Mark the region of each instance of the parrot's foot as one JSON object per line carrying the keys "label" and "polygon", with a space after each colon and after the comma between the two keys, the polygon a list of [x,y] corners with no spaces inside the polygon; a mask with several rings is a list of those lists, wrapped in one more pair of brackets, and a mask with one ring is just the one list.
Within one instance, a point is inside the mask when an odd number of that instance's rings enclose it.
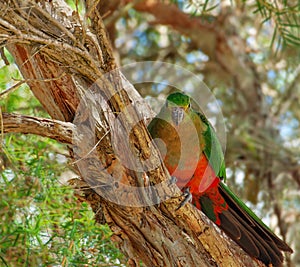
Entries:
{"label": "parrot's foot", "polygon": [[187,203],[192,201],[192,194],[190,193],[190,189],[191,188],[188,187],[184,188],[183,193],[184,199],[180,204],[178,208],[177,207],[176,211],[180,209],[182,207]]}
{"label": "parrot's foot", "polygon": [[169,181],[169,185],[176,184],[177,182],[177,178],[175,176],[171,176],[170,180]]}

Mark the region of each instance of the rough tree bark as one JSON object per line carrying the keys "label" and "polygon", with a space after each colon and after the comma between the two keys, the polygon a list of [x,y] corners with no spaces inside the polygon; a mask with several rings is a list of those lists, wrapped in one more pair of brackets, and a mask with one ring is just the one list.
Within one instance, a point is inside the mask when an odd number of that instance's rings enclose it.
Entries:
{"label": "rough tree bark", "polygon": [[[95,2],[86,1],[86,11],[91,22],[90,27],[84,23],[76,12],[72,12],[63,1],[26,1],[0,1],[0,43],[6,47],[14,57],[25,80],[50,116],[57,121],[4,114],[1,118],[4,132],[18,132],[38,134],[44,131],[47,136],[63,142],[70,143],[70,131],[79,140],[85,140],[77,126],[72,123],[78,106],[86,92],[102,94],[104,101],[95,101],[93,97],[88,98],[89,106],[93,111],[88,117],[79,117],[88,125],[95,126],[96,149],[97,161],[86,154],[87,160],[81,162],[84,168],[96,174],[71,183],[82,190],[84,199],[91,204],[98,222],[106,221],[114,233],[113,239],[128,258],[128,265],[137,266],[140,260],[147,266],[264,266],[251,258],[223,234],[197,210],[189,204],[176,211],[181,198],[179,189],[174,185],[167,182],[170,177],[164,166],[160,164],[161,160],[159,155],[153,147],[144,122],[141,118],[150,113],[143,105],[143,101],[133,88],[123,88],[120,76],[103,76],[117,67],[113,56],[111,47]],[[148,202],[149,196],[142,193],[134,196],[118,191],[117,185],[105,188],[103,194],[98,194],[95,188],[103,183],[103,178],[112,177],[126,185],[146,187],[150,184],[162,183],[161,195],[174,196],[157,205],[136,207],[124,206],[111,202],[105,197],[118,192],[120,199],[137,198],[142,202]],[[132,129],[129,142],[133,149],[134,157],[138,159],[144,171],[140,173],[130,170],[123,166],[121,159],[114,152],[112,143],[116,140],[122,141],[122,132],[114,125],[114,118],[121,113],[125,115],[120,118],[121,127],[126,130]],[[102,172],[96,167],[98,163],[104,167]],[[139,121],[134,127],[129,123],[133,121]],[[115,78],[112,82],[108,82],[108,78]],[[130,104],[133,109],[125,109]]]}

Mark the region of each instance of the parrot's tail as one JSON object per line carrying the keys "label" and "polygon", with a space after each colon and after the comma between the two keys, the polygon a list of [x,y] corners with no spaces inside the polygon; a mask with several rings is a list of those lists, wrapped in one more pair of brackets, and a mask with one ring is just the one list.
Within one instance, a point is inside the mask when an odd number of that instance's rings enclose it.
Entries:
{"label": "parrot's tail", "polygon": [[283,256],[281,251],[293,252],[291,248],[283,241],[276,236],[249,208],[230,191],[226,185],[219,183],[219,189],[221,194],[229,206],[228,210],[222,212],[219,216],[221,221],[220,228],[226,233],[252,257],[256,258],[268,266],[271,264],[275,267],[279,267],[282,266],[283,260]]}

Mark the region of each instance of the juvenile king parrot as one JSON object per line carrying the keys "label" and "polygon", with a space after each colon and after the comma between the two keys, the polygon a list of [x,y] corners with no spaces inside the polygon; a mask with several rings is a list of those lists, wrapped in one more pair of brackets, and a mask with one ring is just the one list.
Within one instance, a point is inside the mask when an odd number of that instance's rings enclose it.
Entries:
{"label": "juvenile king parrot", "polygon": [[281,251],[293,252],[292,250],[285,242],[280,239],[221,181],[226,179],[224,157],[220,143],[212,126],[203,114],[192,109],[189,95],[177,92],[168,96],[165,104],[162,108],[159,113],[149,124],[148,129],[164,158],[164,163],[170,174],[176,177],[178,187],[191,196],[192,203],[217,225],[252,257],[258,259],[268,266],[271,264],[276,267],[282,266],[283,258]]}

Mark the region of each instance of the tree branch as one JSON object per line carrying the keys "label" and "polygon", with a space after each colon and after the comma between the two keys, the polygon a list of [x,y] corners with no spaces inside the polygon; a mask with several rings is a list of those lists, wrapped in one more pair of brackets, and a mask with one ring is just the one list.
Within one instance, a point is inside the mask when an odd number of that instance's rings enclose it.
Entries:
{"label": "tree branch", "polygon": [[[171,1],[146,0],[134,5],[135,9],[140,12],[145,12],[154,16],[155,20],[149,23],[166,25],[171,27],[180,33],[189,37],[192,43],[191,48],[196,48],[202,51],[209,57],[209,61],[206,65],[206,69],[202,71],[204,73],[209,72],[218,73],[213,77],[214,81],[217,78],[220,82],[224,82],[224,80],[231,81],[231,85],[238,89],[240,93],[240,98],[239,113],[253,112],[254,115],[261,107],[261,89],[259,81],[260,79],[254,64],[248,56],[246,44],[236,33],[239,30],[231,23],[230,19],[233,14],[227,13],[221,14],[214,22],[209,22],[201,17],[195,17],[189,14],[183,12]],[[213,65],[219,69],[213,71],[209,69]],[[131,3],[135,0],[126,0],[125,3]],[[236,18],[239,15],[235,14]]]}
{"label": "tree branch", "polygon": [[0,121],[2,118],[3,128],[4,133],[13,133],[34,134],[40,136],[47,137],[66,144],[72,144],[74,138],[79,137],[75,133],[75,129],[76,129],[75,125],[69,122],[64,122],[52,119],[41,118],[37,117],[29,116],[19,114],[5,113],[1,114]]}

